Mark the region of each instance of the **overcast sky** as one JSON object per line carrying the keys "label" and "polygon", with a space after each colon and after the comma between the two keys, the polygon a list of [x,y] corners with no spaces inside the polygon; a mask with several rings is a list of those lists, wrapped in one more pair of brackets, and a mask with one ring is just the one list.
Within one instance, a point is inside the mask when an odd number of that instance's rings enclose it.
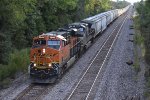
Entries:
{"label": "overcast sky", "polygon": [[[126,1],[127,1],[133,4],[135,2],[142,1],[140,0],[124,0]],[[114,1],[118,1],[116,0],[111,0]],[[122,1],[123,1],[123,0],[119,0]]]}

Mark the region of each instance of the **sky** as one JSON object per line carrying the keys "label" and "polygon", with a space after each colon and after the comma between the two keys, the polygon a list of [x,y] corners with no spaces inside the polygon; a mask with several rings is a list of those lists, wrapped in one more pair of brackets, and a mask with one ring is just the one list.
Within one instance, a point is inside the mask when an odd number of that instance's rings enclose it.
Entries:
{"label": "sky", "polygon": [[[124,0],[129,2],[132,4],[135,2],[142,1],[140,0]],[[114,1],[118,1],[116,0],[111,0]],[[123,1],[123,0],[119,0],[122,1]]]}

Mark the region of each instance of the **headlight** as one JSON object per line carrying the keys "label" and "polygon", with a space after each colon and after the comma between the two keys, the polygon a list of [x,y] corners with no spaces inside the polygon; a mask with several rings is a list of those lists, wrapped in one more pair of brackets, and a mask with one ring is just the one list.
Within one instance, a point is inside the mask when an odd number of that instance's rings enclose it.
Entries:
{"label": "headlight", "polygon": [[43,49],[43,53],[45,53],[45,49]]}
{"label": "headlight", "polygon": [[50,68],[52,64],[50,63],[48,65]]}
{"label": "headlight", "polygon": [[34,62],[34,67],[36,67],[36,64]]}

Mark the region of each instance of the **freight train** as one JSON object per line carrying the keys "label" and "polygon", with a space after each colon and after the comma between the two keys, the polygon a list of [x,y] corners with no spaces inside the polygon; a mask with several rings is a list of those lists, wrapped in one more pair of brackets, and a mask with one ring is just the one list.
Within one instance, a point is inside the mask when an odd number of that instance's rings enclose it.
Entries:
{"label": "freight train", "polygon": [[94,38],[105,30],[109,24],[122,14],[126,12],[129,8],[131,6],[128,6],[122,9],[117,9],[101,13],[91,17],[82,20],[82,21],[70,24],[63,28],[59,28],[57,31],[47,32],[49,33],[44,33],[38,36],[33,38],[33,43],[32,47],[30,51],[30,64],[28,68],[29,75],[32,82],[33,83],[52,83],[59,79],[62,75],[76,60],[89,46],[93,41]]}

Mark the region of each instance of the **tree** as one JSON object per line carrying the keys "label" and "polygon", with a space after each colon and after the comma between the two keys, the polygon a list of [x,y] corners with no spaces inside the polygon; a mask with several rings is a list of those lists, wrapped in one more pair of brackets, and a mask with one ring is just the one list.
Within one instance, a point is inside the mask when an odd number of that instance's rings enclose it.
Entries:
{"label": "tree", "polygon": [[9,37],[8,37],[4,34],[0,33],[0,64],[7,64],[9,60],[9,56],[11,49],[11,45],[9,41],[10,40]]}
{"label": "tree", "polygon": [[140,2],[136,4],[135,5],[136,8],[139,15],[139,20],[140,28],[139,28],[141,32],[141,34],[144,38],[144,42],[146,50],[145,57],[146,60],[149,65],[150,63],[150,4],[149,0],[146,0],[143,5],[142,2]]}

